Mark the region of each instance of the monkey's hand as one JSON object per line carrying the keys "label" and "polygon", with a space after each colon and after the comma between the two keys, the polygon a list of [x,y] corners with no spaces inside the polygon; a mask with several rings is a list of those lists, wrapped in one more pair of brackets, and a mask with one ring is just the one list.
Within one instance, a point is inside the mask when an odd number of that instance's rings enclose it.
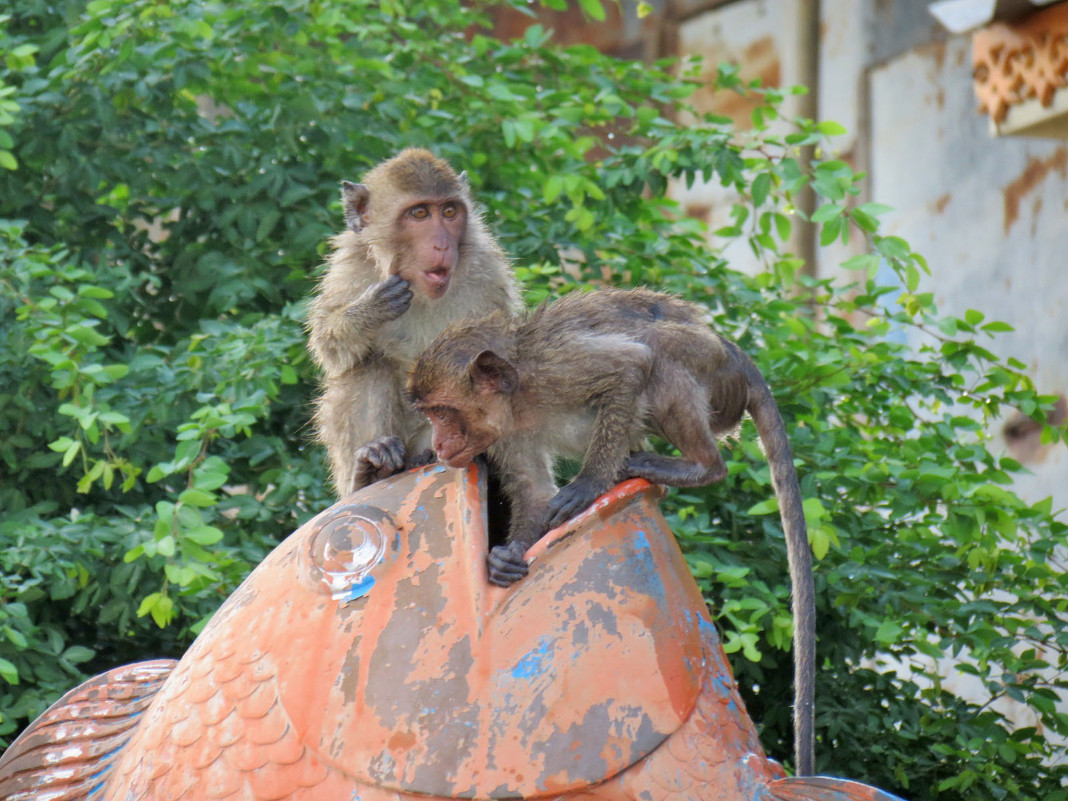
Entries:
{"label": "monkey's hand", "polygon": [[599,479],[584,476],[580,474],[558,492],[549,502],[547,509],[548,524],[546,531],[556,527],[583,511],[591,505],[594,501],[610,487]]}
{"label": "monkey's hand", "polygon": [[408,311],[414,295],[409,282],[395,274],[385,280],[370,287],[355,301],[347,309],[348,317],[365,318],[365,324],[382,324],[396,319]]}
{"label": "monkey's hand", "polygon": [[487,560],[489,572],[489,581],[496,586],[507,587],[528,574],[529,568],[523,556],[526,549],[520,541],[513,541],[507,544],[495,546],[488,555]]}
{"label": "monkey's hand", "polygon": [[406,449],[398,436],[387,436],[374,441],[357,449],[354,458],[356,464],[351,492],[395,474],[405,469]]}

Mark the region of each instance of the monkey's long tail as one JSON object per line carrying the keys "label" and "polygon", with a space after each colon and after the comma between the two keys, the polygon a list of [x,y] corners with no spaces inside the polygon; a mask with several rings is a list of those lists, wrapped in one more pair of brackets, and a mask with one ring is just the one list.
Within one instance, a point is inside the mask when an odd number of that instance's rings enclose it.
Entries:
{"label": "monkey's long tail", "polygon": [[754,366],[750,378],[750,394],[748,410],[755,423],[768,460],[773,485],[779,505],[786,543],[789,569],[792,580],[792,610],[794,621],[793,647],[795,676],[794,723],[796,776],[812,775],[814,766],[815,618],[815,597],[811,555],[798,480],[784,423],[768,386]]}

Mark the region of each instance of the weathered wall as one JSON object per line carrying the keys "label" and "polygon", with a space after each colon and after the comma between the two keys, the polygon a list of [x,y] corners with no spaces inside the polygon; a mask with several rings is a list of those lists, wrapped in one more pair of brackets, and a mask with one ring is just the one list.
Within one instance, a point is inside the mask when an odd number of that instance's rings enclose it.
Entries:
{"label": "weathered wall", "polygon": [[[1017,329],[992,341],[991,350],[1021,360],[1042,393],[1068,395],[1068,146],[1058,141],[990,137],[987,120],[976,115],[971,85],[970,43],[965,36],[911,50],[870,71],[871,122],[870,135],[872,194],[896,209],[887,219],[888,231],[904,237],[927,258],[933,274],[922,283],[944,311],[961,317],[967,309],[979,309],[991,319],[1006,321]],[[1017,490],[1032,502],[1053,495],[1056,507],[1068,506],[1068,448],[1039,447],[1037,433],[1006,440],[999,425],[997,446],[1010,451],[1034,472],[1018,481]]]}
{"label": "weathered wall", "polygon": [[[990,343],[997,354],[1019,358],[1043,393],[1068,396],[1068,145],[1047,140],[992,137],[973,96],[969,36],[950,36],[927,11],[928,0],[652,0],[652,14],[639,21],[634,0],[623,0],[605,23],[585,22],[577,12],[539,14],[567,42],[585,41],[618,55],[647,58],[701,54],[709,76],[722,60],[738,63],[744,78],[760,77],[767,85],[806,84],[812,89],[808,98],[790,98],[786,112],[836,120],[850,131],[835,141],[836,155],[869,174],[862,197],[895,207],[884,219],[888,230],[907,239],[927,258],[933,273],[923,288],[935,293],[943,312],[960,316],[971,307],[1018,329]],[[1018,420],[1008,420],[1009,440],[1001,423],[994,428],[995,447],[1014,455],[1034,472],[1018,481],[1017,489],[1030,502],[1053,495],[1055,508],[1068,508],[1068,447],[1040,447],[1037,433]],[[711,231],[729,222],[731,196],[715,185],[672,188],[688,213],[707,222]],[[743,125],[753,106],[727,93],[697,95],[699,110],[727,114]],[[816,252],[816,271],[831,276],[851,253],[841,246]],[[760,269],[742,241],[725,253],[736,267],[751,272]],[[519,17],[502,20],[500,34],[517,36],[530,19]]]}

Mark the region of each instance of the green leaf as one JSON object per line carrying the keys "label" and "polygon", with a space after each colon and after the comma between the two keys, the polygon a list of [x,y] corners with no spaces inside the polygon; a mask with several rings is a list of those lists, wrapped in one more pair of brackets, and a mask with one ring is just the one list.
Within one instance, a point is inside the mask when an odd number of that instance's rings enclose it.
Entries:
{"label": "green leaf", "polygon": [[992,321],[992,322],[981,325],[982,330],[991,333],[999,333],[1012,332],[1016,330],[1015,328],[1007,323],[998,321]]}
{"label": "green leaf", "polygon": [[842,206],[833,203],[829,203],[821,206],[813,213],[811,218],[813,222],[820,223],[826,223],[835,220],[841,216],[844,210]]}
{"label": "green leaf", "polygon": [[756,504],[750,507],[746,513],[750,515],[760,515],[777,513],[779,509],[777,498],[772,497]]}
{"label": "green leaf", "polygon": [[255,238],[257,242],[263,241],[271,234],[281,217],[281,212],[277,210],[269,210],[262,215],[256,230]]}
{"label": "green leaf", "polygon": [[897,642],[903,632],[901,626],[894,622],[889,620],[885,620],[879,626],[874,636],[875,641],[884,644],[892,644]]}
{"label": "green leaf", "polygon": [[3,633],[7,640],[19,650],[23,650],[27,648],[29,644],[25,635],[21,632],[8,626],[3,626]]}
{"label": "green leaf", "polygon": [[62,464],[65,467],[69,466],[74,460],[81,450],[81,442],[72,440],[70,444],[63,455]]}
{"label": "green leaf", "polygon": [[223,539],[223,533],[220,529],[210,526],[200,526],[184,532],[184,536],[200,545],[207,546],[213,545]]}
{"label": "green leaf", "polygon": [[754,206],[758,207],[764,204],[768,197],[771,186],[771,176],[766,173],[759,173],[753,181],[751,192]]}
{"label": "green leaf", "polygon": [[214,493],[198,489],[191,488],[183,491],[179,496],[179,501],[184,504],[196,507],[209,507],[214,505],[218,501]]}
{"label": "green leaf", "polygon": [[862,270],[870,272],[878,268],[879,264],[878,257],[870,254],[858,254],[842,262],[840,266],[846,270]]}
{"label": "green leaf", "polygon": [[845,134],[848,132],[846,128],[839,123],[832,121],[824,121],[817,124],[817,129],[826,136],[840,136]]}
{"label": "green leaf", "polygon": [[597,21],[602,22],[606,20],[606,14],[600,0],[579,0],[579,4],[585,15]]}
{"label": "green leaf", "polygon": [[72,645],[63,652],[62,658],[71,664],[79,664],[90,661],[95,655],[95,651],[89,648],[78,645]]}
{"label": "green leaf", "polygon": [[19,672],[16,666],[11,662],[0,657],[0,678],[3,678],[9,685],[18,685],[20,680]]}

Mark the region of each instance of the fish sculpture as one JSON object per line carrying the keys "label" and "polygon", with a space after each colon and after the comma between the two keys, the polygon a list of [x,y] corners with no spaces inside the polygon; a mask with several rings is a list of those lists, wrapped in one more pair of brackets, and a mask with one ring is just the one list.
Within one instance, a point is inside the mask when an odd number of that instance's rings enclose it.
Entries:
{"label": "fish sculpture", "polygon": [[371,485],[323,511],[280,544],[219,609],[180,661],[159,660],[115,668],[68,692],[20,735],[0,759],[0,799],[7,801],[181,801],[193,799],[327,801],[434,801],[438,799],[549,799],[599,801],[901,801],[867,785],[825,777],[787,777],[779,764],[765,756],[695,582],[658,507],[661,489],[642,480],[626,481],[530,549],[531,574],[508,589],[487,583],[486,479],[477,466],[459,470],[432,465]]}

